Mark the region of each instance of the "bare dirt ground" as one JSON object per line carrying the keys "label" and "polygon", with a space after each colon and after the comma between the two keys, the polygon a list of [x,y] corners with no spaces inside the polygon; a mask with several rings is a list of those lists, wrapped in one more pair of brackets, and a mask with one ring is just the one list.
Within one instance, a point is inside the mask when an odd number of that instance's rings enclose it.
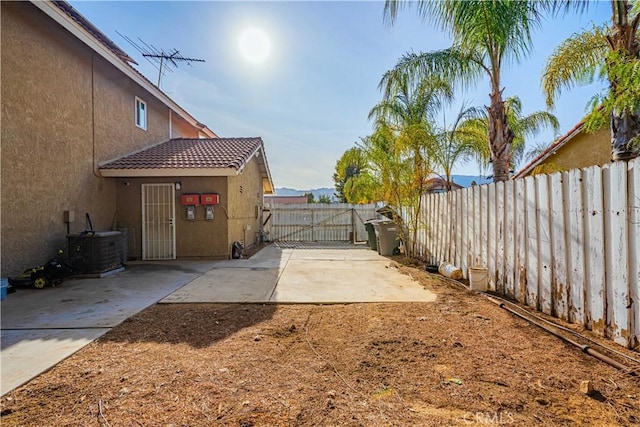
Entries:
{"label": "bare dirt ground", "polygon": [[[322,305],[231,305],[209,304],[156,305],[135,316],[47,372],[2,398],[1,426],[211,426],[318,426],[545,425],[575,425],[612,426],[640,424],[640,379],[618,371],[503,310],[479,296],[417,268],[403,266],[399,268],[439,295],[437,303]],[[595,390],[589,395],[580,392],[580,382],[590,379]]]}

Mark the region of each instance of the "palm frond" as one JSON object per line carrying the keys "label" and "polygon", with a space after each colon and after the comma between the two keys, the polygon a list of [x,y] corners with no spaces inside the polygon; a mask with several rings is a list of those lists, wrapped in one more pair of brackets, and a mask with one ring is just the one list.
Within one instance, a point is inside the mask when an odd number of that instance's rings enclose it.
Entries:
{"label": "palm frond", "polygon": [[594,26],[591,30],[574,35],[557,47],[547,61],[542,81],[543,90],[545,94],[546,102],[549,107],[553,106],[555,101],[564,89],[569,89],[576,85],[588,84],[594,81],[597,74],[603,66],[609,48],[605,34],[606,28]]}
{"label": "palm frond", "polygon": [[417,54],[413,52],[403,55],[394,68],[386,72],[380,82],[379,87],[384,93],[385,98],[390,96],[404,80],[414,84],[423,80],[435,77],[444,82],[459,83],[464,87],[470,86],[474,83],[485,73],[489,74],[489,70],[484,65],[481,58],[471,52],[466,52],[454,46],[443,50]]}

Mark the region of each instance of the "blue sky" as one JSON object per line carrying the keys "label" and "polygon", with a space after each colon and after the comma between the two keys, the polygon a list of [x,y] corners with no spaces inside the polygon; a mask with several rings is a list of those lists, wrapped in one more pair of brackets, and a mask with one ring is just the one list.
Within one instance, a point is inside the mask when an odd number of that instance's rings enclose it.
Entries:
{"label": "blue sky", "polygon": [[[371,123],[367,121],[368,111],[382,98],[377,86],[383,73],[394,66],[400,56],[409,51],[431,51],[451,46],[448,36],[418,19],[413,9],[402,10],[393,28],[383,22],[383,2],[270,2],[99,2],[71,1],[72,5],[136,60],[140,71],[153,81],[157,81],[157,72],[118,32],[136,41],[140,39],[164,51],[176,49],[186,56],[205,59],[205,63],[181,64],[179,68],[163,77],[161,88],[201,122],[223,137],[259,136],[263,138],[275,186],[303,189],[333,186],[332,176],[337,159],[360,138],[371,133]],[[507,67],[503,76],[506,96],[519,95],[525,114],[545,108],[540,85],[540,78],[545,61],[557,45],[572,34],[610,19],[609,2],[596,2],[586,14],[545,20],[542,28],[535,33],[533,52],[524,63]],[[601,86],[596,85],[566,92],[559,98],[554,112],[560,121],[562,135],[584,116],[586,103]],[[271,54],[263,63],[251,63],[240,54],[238,43],[241,32],[248,27],[261,28],[271,39]],[[488,81],[481,81],[473,91],[458,89],[450,115],[464,102],[479,106],[488,104]],[[454,173],[472,175],[480,173],[476,164],[470,163],[456,167]],[[527,143],[533,145],[540,140],[551,142],[555,135],[550,131]]]}

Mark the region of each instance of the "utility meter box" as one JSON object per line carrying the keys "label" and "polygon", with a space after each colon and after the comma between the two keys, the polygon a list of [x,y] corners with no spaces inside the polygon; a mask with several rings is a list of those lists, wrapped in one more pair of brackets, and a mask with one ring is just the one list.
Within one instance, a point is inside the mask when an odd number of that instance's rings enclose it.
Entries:
{"label": "utility meter box", "polygon": [[215,205],[219,204],[219,195],[214,193],[208,193],[206,194],[202,194],[201,197],[201,201],[202,205]]}
{"label": "utility meter box", "polygon": [[198,194],[185,194],[181,195],[181,204],[185,206],[195,206],[200,204],[200,195]]}
{"label": "utility meter box", "polygon": [[205,219],[208,220],[213,220],[214,218],[214,209],[213,205],[204,205],[205,209]]}
{"label": "utility meter box", "polygon": [[181,195],[181,204],[186,207],[186,219],[190,221],[195,220],[196,212],[196,206],[200,204],[200,194],[185,194]]}

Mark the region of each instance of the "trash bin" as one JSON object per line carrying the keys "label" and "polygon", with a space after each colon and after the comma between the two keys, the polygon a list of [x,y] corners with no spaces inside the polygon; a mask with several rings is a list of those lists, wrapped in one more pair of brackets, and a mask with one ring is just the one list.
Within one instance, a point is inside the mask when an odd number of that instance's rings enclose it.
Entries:
{"label": "trash bin", "polygon": [[399,247],[400,241],[398,237],[397,225],[391,221],[380,220],[374,224],[377,240],[377,250],[380,255],[386,256],[390,256],[394,254],[394,250]]}
{"label": "trash bin", "polygon": [[368,244],[370,248],[371,249],[377,251],[377,247],[376,234],[374,227],[375,223],[379,221],[374,219],[372,220],[368,220],[364,222],[364,225],[368,235]]}

